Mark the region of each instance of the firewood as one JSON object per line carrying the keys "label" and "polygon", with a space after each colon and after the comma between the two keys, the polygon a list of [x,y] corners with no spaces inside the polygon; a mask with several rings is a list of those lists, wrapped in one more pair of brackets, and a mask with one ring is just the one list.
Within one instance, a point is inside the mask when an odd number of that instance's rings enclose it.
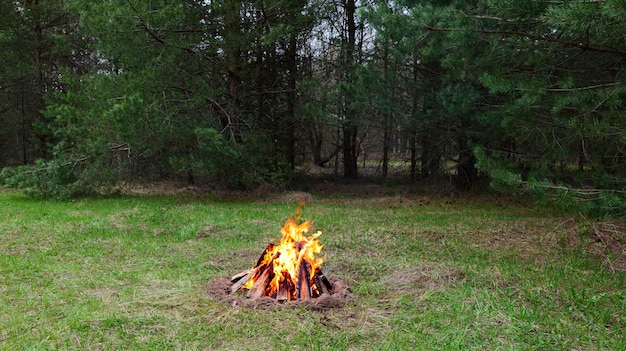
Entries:
{"label": "firewood", "polygon": [[269,244],[263,252],[257,261],[257,262],[254,267],[240,272],[236,274],[231,277],[231,283],[235,283],[242,278],[246,277],[251,271],[257,272],[259,268],[262,263],[267,252],[269,250],[275,246],[273,244]]}
{"label": "firewood", "polygon": [[248,291],[247,296],[248,298],[255,299],[261,297],[264,293],[266,289],[268,282],[271,281],[273,274],[273,265],[265,265],[259,269],[262,270],[260,274],[251,289]]}
{"label": "firewood", "polygon": [[285,280],[285,281],[281,283],[277,292],[276,293],[276,300],[279,301],[290,301],[291,299],[291,293],[290,284],[287,283],[288,279]]}
{"label": "firewood", "polygon": [[[233,285],[231,287],[231,292],[233,293],[237,291],[251,279],[256,273],[258,269],[259,268],[254,268],[241,273],[246,273],[243,275],[235,280]],[[233,281],[234,275],[232,279],[231,277],[231,282]],[[240,274],[239,272],[236,276]]]}
{"label": "firewood", "polygon": [[309,300],[313,294],[312,293],[308,265],[306,262],[302,262],[300,265],[298,280],[297,291],[297,295],[298,299],[303,300]]}
{"label": "firewood", "polygon": [[329,280],[328,280],[322,272],[320,268],[318,267],[316,270],[316,275],[320,280],[329,293],[332,294],[333,290],[333,287]]}
{"label": "firewood", "polygon": [[236,283],[237,282],[249,274],[252,271],[257,269],[255,268],[251,268],[253,269],[248,269],[238,273],[232,276],[230,279],[232,283]]}
{"label": "firewood", "polygon": [[324,293],[328,293],[327,289],[324,286],[318,274],[314,274],[316,275],[314,277],[316,290],[313,291],[313,293],[312,297],[316,298],[320,296],[320,295]]}

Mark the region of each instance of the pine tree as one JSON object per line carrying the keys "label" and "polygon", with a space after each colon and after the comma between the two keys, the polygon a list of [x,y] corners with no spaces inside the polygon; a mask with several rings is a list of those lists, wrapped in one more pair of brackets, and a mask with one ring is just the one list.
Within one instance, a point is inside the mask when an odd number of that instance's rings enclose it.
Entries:
{"label": "pine tree", "polygon": [[53,136],[47,126],[48,122],[42,111],[47,107],[46,94],[63,88],[59,80],[65,70],[80,70],[85,68],[81,49],[84,45],[83,40],[76,32],[76,19],[64,7],[64,1],[55,1],[33,1],[21,2],[1,1],[0,6],[0,62],[0,116],[3,125],[0,146],[0,167],[9,164],[27,164],[39,157],[49,157],[48,143],[53,142]]}
{"label": "pine tree", "polygon": [[485,120],[491,127],[499,130],[500,139],[484,145],[480,152],[483,169],[490,172],[496,183],[520,188],[556,202],[564,207],[600,214],[613,213],[622,214],[626,212],[623,199],[626,174],[623,131],[625,127],[623,100],[626,95],[626,87],[621,77],[625,74],[623,64],[626,51],[624,43],[626,6],[621,1],[603,1],[599,2],[577,1],[562,3],[508,1],[490,8],[490,14],[477,18],[475,29],[489,37],[491,48],[488,59],[501,64],[490,66],[481,79],[499,105],[484,115]]}
{"label": "pine tree", "polygon": [[[192,182],[198,175],[232,187],[249,187],[269,179],[280,179],[282,171],[295,165],[295,89],[298,79],[298,33],[309,24],[302,13],[305,2],[276,0],[272,2],[231,1],[170,3],[166,1],[136,2],[87,2],[66,0],[64,7],[80,20],[80,36],[90,41],[85,54],[86,70],[69,70],[58,76],[64,89],[46,92],[48,105],[44,112],[55,140],[48,145],[49,156],[23,171],[7,170],[4,177],[7,184],[30,186],[37,183],[39,173],[54,181],[46,182],[46,187],[56,187],[58,195],[87,191],[92,187],[130,177],[185,177]],[[40,186],[40,193],[55,193]]]}

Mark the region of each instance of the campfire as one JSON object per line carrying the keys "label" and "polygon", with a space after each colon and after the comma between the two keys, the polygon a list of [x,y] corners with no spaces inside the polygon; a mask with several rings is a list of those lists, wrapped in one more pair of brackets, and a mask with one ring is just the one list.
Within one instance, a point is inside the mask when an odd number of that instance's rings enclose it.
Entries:
{"label": "campfire", "polygon": [[289,301],[302,301],[317,298],[323,295],[333,295],[333,285],[322,272],[321,266],[325,259],[319,255],[324,246],[318,241],[322,231],[309,234],[312,230],[312,225],[310,221],[301,221],[300,216],[301,210],[304,203],[300,202],[293,218],[288,219],[280,231],[281,235],[280,241],[276,244],[270,243],[261,255],[254,267],[231,276],[231,293],[247,290],[247,298],[256,299],[265,296],[280,302]]}

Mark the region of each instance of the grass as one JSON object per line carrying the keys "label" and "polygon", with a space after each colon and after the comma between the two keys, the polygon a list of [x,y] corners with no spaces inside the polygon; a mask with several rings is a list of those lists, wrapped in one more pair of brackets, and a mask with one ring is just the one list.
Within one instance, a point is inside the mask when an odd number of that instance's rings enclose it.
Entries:
{"label": "grass", "polygon": [[625,350],[626,321],[626,273],[609,269],[604,260],[568,243],[576,228],[562,223],[573,223],[564,215],[494,198],[452,199],[385,194],[368,198],[315,195],[302,216],[315,222],[328,256],[324,268],[326,274],[337,274],[352,287],[353,297],[345,307],[323,311],[288,308],[254,309],[234,307],[206,296],[206,282],[249,268],[295,208],[294,202],[275,197],[253,200],[226,200],[213,197],[171,196],[132,196],[53,202],[28,199],[16,192],[0,190],[0,350],[463,350]]}

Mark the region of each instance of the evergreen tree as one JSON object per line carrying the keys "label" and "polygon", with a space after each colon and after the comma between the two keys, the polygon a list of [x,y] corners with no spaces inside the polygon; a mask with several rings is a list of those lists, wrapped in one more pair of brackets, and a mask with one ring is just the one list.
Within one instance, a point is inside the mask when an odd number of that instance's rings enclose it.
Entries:
{"label": "evergreen tree", "polygon": [[[382,72],[378,74],[378,81],[393,80],[389,86],[373,88],[381,93],[378,106],[388,111],[383,118],[383,175],[386,170],[385,166],[392,125],[394,130],[402,130],[410,150],[411,170],[412,179],[417,177],[418,157],[422,181],[452,171],[447,164],[453,162],[456,175],[456,185],[459,189],[468,190],[477,176],[474,157],[469,143],[480,129],[475,120],[480,108],[477,102],[483,93],[478,79],[480,71],[475,57],[481,48],[471,31],[453,34],[432,29],[441,26],[464,26],[462,14],[477,10],[472,2],[431,2],[425,3],[401,2],[392,7],[382,3],[375,5],[368,18],[376,26],[379,49],[383,54],[377,67],[382,64]],[[390,70],[389,57],[393,57],[396,66]]]}
{"label": "evergreen tree", "polygon": [[161,0],[148,2],[59,0],[55,1],[0,1],[0,58],[0,116],[2,120],[0,165],[23,164],[27,166],[2,170],[3,184],[30,188],[45,196],[67,196],[127,177],[185,177],[191,182],[204,178],[233,187],[248,187],[287,175],[304,159],[304,144],[308,144],[314,164],[325,165],[335,158],[335,174],[354,179],[360,174],[357,161],[374,154],[383,178],[390,177],[393,157],[408,159],[412,179],[454,174],[458,189],[469,190],[477,176],[476,163],[500,188],[531,192],[571,208],[598,214],[626,212],[624,201],[626,174],[624,100],[626,93],[624,74],[626,5],[619,0],[552,2],[510,0],[497,2],[444,0],[380,2],[340,1],[188,1],[173,3]]}
{"label": "evergreen tree", "polygon": [[83,39],[76,33],[76,20],[64,7],[64,1],[10,1],[2,0],[0,4],[0,60],[0,117],[2,124],[0,136],[0,166],[31,163],[38,157],[45,157],[49,155],[48,144],[54,141],[47,127],[47,120],[42,113],[46,106],[46,93],[64,89],[59,80],[65,70],[79,71],[85,68],[83,46]]}
{"label": "evergreen tree", "polygon": [[[124,177],[156,176],[165,177],[185,175],[192,182],[199,176],[234,187],[249,187],[280,174],[283,168],[294,165],[295,88],[298,78],[297,45],[298,34],[307,24],[301,20],[304,3],[278,0],[271,3],[233,1],[169,3],[165,1],[139,2],[83,2],[66,0],[67,8],[80,19],[82,37],[90,39],[89,54],[93,70],[65,71],[60,77],[64,86],[63,91],[49,92],[50,107],[45,111],[56,139],[50,157],[45,157],[33,168],[4,171],[8,185],[36,186],[43,193],[55,193],[42,188],[56,185],[70,189],[57,194],[81,192],[102,183],[114,182]],[[41,178],[56,179],[40,186],[35,185]],[[51,171],[64,176],[50,176]]]}
{"label": "evergreen tree", "polygon": [[622,39],[625,31],[626,5],[620,1],[603,1],[599,2],[577,1],[562,3],[508,1],[491,7],[489,15],[476,18],[477,29],[489,37],[491,46],[490,59],[500,61],[499,65],[489,66],[481,78],[499,104],[488,111],[483,117],[489,126],[499,129],[499,137],[479,150],[482,168],[490,173],[497,184],[516,187],[555,201],[562,206],[598,214],[626,212],[624,197],[626,169],[624,162],[624,100],[626,89],[623,80],[626,48]]}

